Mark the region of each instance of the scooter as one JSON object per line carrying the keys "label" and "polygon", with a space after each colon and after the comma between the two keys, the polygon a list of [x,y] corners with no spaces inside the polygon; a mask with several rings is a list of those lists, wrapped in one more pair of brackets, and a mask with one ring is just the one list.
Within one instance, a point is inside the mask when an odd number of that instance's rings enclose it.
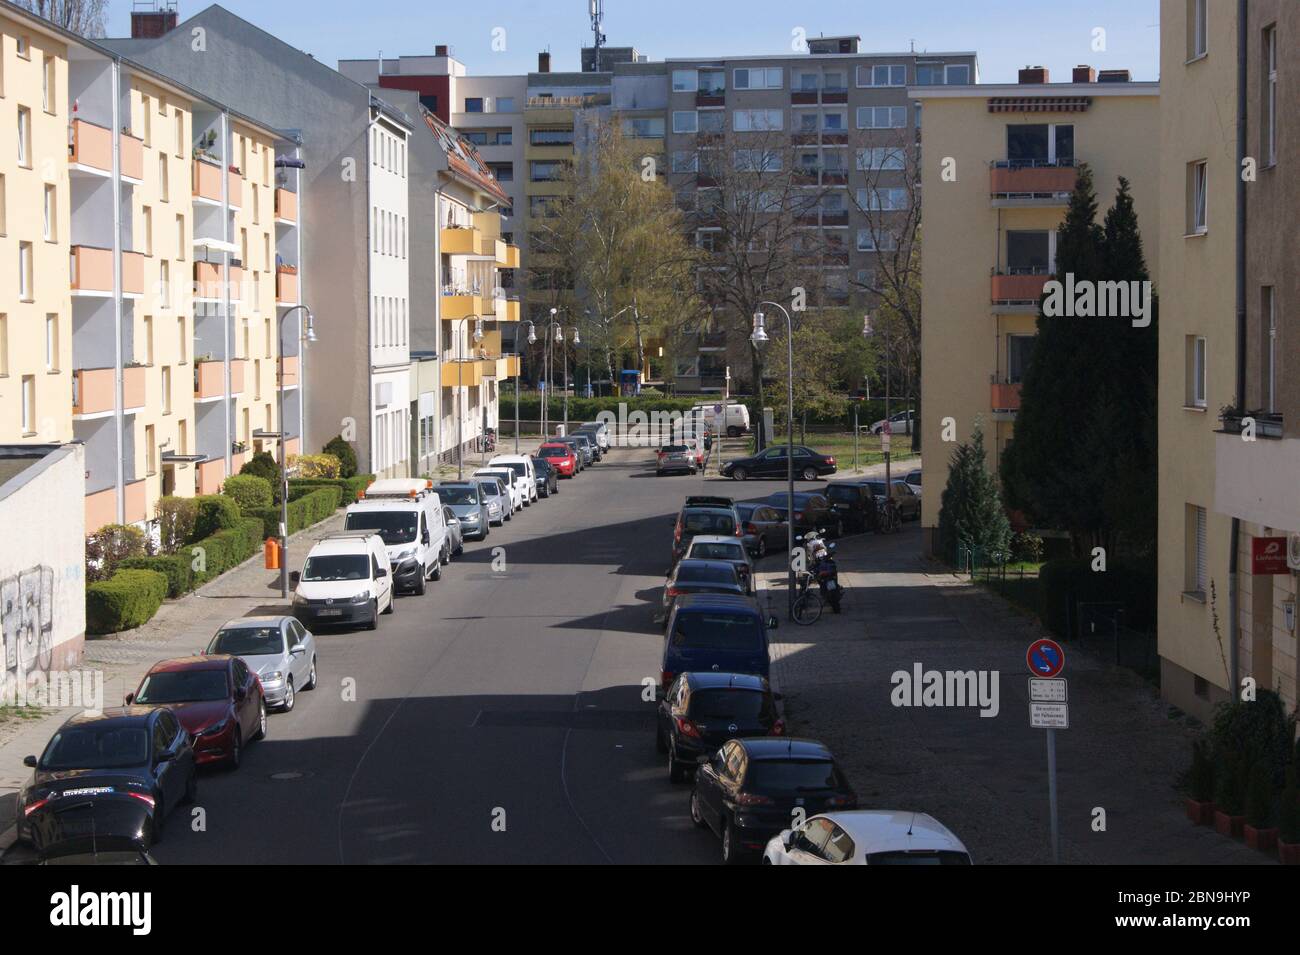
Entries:
{"label": "scooter", "polygon": [[835,543],[830,543],[822,550],[821,555],[812,568],[822,596],[825,602],[830,604],[834,613],[840,613],[840,605],[842,597],[842,589],[838,581],[838,570],[833,554],[835,550]]}

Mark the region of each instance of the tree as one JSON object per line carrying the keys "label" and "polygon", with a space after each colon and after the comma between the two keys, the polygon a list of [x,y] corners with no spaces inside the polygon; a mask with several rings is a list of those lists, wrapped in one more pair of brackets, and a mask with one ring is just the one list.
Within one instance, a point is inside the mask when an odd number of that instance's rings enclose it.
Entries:
{"label": "tree", "polygon": [[104,37],[106,30],[107,0],[16,0],[16,5],[52,22],[69,31],[85,37]]}
{"label": "tree", "polygon": [[977,421],[969,444],[959,444],[951,456],[947,483],[942,494],[938,530],[941,553],[956,560],[959,544],[988,554],[1006,554],[1011,535],[1010,527],[995,478],[988,470],[981,426]]}
{"label": "tree", "polygon": [[341,435],[337,435],[324,445],[323,453],[336,457],[340,463],[339,477],[346,479],[356,475],[358,466],[355,452],[350,443],[344,439]]}
{"label": "tree", "polygon": [[[1096,546],[1136,554],[1150,554],[1155,538],[1157,306],[1153,296],[1150,325],[1136,328],[1128,318],[1048,317],[1040,306],[1035,344],[1023,378],[1015,439],[1003,453],[1003,477],[1009,502],[1040,524],[1069,532],[1076,555],[1086,555]],[[1100,226],[1091,172],[1083,165],[1057,240],[1056,275],[1062,282],[1071,274],[1076,286],[1081,282],[1143,282],[1149,279],[1128,181],[1120,177],[1115,201]]]}

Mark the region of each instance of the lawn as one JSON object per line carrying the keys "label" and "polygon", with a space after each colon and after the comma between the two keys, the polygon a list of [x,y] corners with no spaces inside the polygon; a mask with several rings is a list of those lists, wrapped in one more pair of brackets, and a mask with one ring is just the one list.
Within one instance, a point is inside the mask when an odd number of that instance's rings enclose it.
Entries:
{"label": "lawn", "polygon": [[[840,473],[852,473],[854,458],[854,437],[852,432],[807,432],[802,441],[798,427],[795,431],[795,442],[803,444],[819,452],[831,455],[835,458]],[[897,467],[896,476],[901,478],[902,474],[920,465],[920,456],[912,453],[910,436],[898,435],[893,438],[891,463]],[[881,439],[875,435],[861,435],[857,441],[859,471],[869,466],[883,464],[884,456],[880,449]],[[779,430],[774,443],[785,443],[785,435]]]}

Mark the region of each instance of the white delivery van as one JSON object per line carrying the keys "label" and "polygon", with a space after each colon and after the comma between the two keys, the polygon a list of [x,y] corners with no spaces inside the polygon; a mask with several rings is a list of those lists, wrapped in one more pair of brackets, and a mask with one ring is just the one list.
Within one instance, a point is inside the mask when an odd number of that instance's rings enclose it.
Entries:
{"label": "white delivery van", "polygon": [[442,566],[449,562],[451,547],[440,499],[430,481],[425,479],[383,479],[371,483],[345,511],[344,528],[349,531],[366,531],[378,534],[385,544],[394,588],[423,595],[428,579],[440,580]]}
{"label": "white delivery van", "polygon": [[473,472],[473,477],[493,477],[498,478],[507,490],[512,514],[522,510],[525,505],[526,500],[521,489],[520,483],[516,481],[516,474],[514,470],[505,466],[481,468]]}
{"label": "white delivery van", "polygon": [[524,455],[507,454],[494,456],[489,462],[489,467],[494,469],[503,467],[508,468],[514,473],[514,483],[518,486],[525,506],[529,505],[537,499],[536,473],[531,457]]}
{"label": "white delivery van", "polygon": [[724,404],[720,399],[717,403],[698,404],[692,407],[685,417],[687,421],[694,419],[702,419],[715,434],[724,434],[733,437],[746,433],[750,430],[750,417],[747,405],[728,401],[725,405],[725,414],[715,409]]}
{"label": "white delivery van", "polygon": [[394,608],[394,592],[385,544],[378,534],[365,531],[341,531],[327,536],[314,544],[308,554],[301,572],[295,571],[291,577],[294,586],[293,615],[308,628],[332,625],[359,625],[371,630],[377,629],[379,613],[392,613]]}

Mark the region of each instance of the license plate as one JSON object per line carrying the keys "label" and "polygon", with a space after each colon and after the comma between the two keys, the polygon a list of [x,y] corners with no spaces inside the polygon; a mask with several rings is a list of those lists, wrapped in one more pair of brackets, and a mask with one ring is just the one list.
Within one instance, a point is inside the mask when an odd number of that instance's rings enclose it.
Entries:
{"label": "license plate", "polygon": [[318,612],[320,616],[342,616],[342,609],[325,609]]}

